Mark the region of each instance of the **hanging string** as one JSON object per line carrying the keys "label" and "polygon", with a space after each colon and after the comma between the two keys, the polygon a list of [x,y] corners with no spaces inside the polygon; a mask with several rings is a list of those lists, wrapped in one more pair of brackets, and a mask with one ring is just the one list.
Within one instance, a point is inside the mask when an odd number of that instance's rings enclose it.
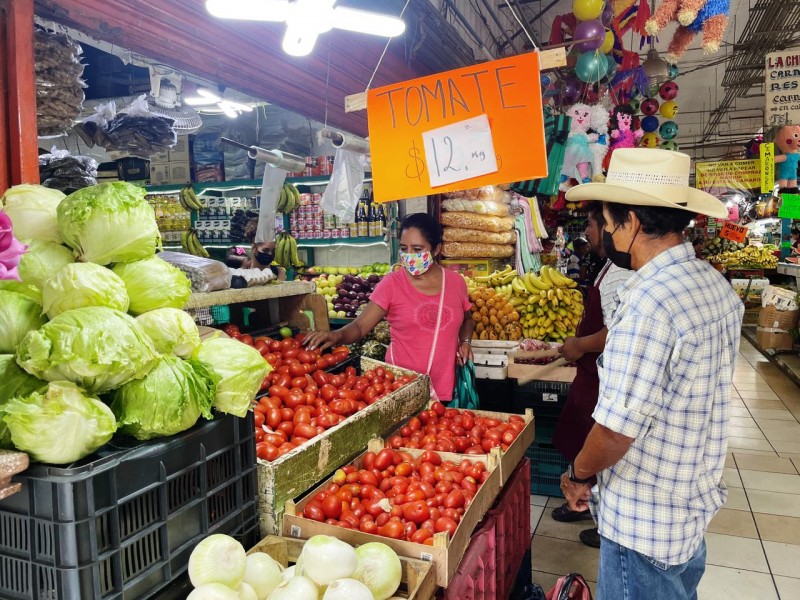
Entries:
{"label": "hanging string", "polygon": [[[387,41],[385,46],[371,77],[370,78],[365,91],[367,91],[370,89],[374,79],[380,66],[381,65],[390,44],[393,38],[389,38]],[[410,0],[406,0],[405,4],[399,16],[401,18],[410,4]]]}
{"label": "hanging string", "polygon": [[506,4],[509,10],[532,45],[534,51],[539,50],[535,42],[515,10],[512,6],[509,0],[505,0],[505,4]]}

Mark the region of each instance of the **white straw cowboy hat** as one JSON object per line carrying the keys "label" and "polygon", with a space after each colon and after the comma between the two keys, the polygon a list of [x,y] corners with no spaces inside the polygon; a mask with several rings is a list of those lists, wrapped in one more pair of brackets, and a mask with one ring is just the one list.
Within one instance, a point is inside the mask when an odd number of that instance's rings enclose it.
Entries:
{"label": "white straw cowboy hat", "polygon": [[592,200],[638,206],[650,206],[681,209],[689,212],[722,219],[727,218],[728,212],[724,203],[706,192],[690,187],[689,183],[690,169],[690,157],[685,154],[668,150],[639,148],[619,148],[612,155],[605,183],[588,183],[575,186],[566,192],[566,199],[572,202]]}

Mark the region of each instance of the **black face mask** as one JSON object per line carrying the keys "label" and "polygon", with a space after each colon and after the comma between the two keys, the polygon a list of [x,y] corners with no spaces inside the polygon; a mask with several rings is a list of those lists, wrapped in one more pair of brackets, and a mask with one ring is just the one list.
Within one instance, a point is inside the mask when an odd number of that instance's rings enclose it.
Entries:
{"label": "black face mask", "polygon": [[613,264],[622,269],[631,270],[632,258],[630,252],[629,252],[638,234],[638,229],[631,242],[627,251],[625,252],[618,251],[614,245],[613,234],[619,229],[618,225],[614,232],[610,233],[604,230],[602,234],[603,247],[607,256]]}
{"label": "black face mask", "polygon": [[257,262],[263,266],[267,266],[271,264],[274,258],[274,252],[271,250],[263,250],[256,253],[255,257]]}

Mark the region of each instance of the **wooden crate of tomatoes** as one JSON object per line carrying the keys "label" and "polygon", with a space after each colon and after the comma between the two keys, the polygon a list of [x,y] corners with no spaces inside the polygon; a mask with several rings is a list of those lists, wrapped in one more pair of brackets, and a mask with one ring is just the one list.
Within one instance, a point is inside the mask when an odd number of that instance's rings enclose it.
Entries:
{"label": "wooden crate of tomatoes", "polygon": [[402,450],[415,449],[442,451],[475,456],[487,462],[489,454],[494,454],[499,465],[502,485],[509,479],[535,438],[534,410],[527,409],[524,415],[510,414],[498,412],[449,408],[435,400],[428,407],[396,429],[386,440],[386,447]]}
{"label": "wooden crate of tomatoes", "polygon": [[430,382],[428,377],[362,357],[360,373],[352,366],[340,374],[331,374],[323,370],[346,358],[345,350],[334,349],[330,360],[287,343],[282,351],[282,363],[268,377],[265,396],[260,398],[255,408],[256,416],[260,526],[262,534],[274,534],[280,531],[285,502],[300,495],[363,451],[370,439],[382,436],[426,405],[430,398]]}
{"label": "wooden crate of tomatoes", "polygon": [[452,579],[467,548],[473,531],[494,502],[501,488],[500,471],[493,455],[487,463],[480,457],[425,450],[397,450],[382,447],[380,440],[372,440],[368,449],[351,464],[337,470],[333,476],[313,490],[299,503],[287,502],[283,523],[283,535],[304,539],[320,534],[330,535],[353,545],[377,541],[387,544],[400,556],[432,562],[435,568],[437,585],[446,587]]}

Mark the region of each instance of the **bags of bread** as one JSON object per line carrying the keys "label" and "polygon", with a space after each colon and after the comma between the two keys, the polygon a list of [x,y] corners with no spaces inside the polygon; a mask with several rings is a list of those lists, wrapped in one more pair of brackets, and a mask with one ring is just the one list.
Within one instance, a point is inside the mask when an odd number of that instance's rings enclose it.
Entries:
{"label": "bags of bread", "polygon": [[496,233],[496,232],[481,231],[469,229],[463,229],[451,227],[444,227],[443,238],[445,242],[474,242],[494,244],[513,244],[516,240],[516,236],[514,231]]}
{"label": "bags of bread", "polygon": [[502,217],[459,211],[452,212],[446,211],[441,214],[441,224],[447,227],[455,227],[463,229],[469,229],[494,232],[498,233],[503,232],[512,231],[514,227],[514,221],[509,217]]}
{"label": "bags of bread", "polygon": [[474,242],[443,242],[442,254],[447,258],[459,258],[463,259],[482,258],[508,258],[514,255],[514,246],[509,244],[490,244]]}
{"label": "bags of bread", "polygon": [[451,211],[472,212],[480,214],[498,216],[503,217],[508,215],[509,209],[507,204],[486,200],[472,200],[451,198],[453,199],[446,199],[442,201],[442,209],[445,211]]}

